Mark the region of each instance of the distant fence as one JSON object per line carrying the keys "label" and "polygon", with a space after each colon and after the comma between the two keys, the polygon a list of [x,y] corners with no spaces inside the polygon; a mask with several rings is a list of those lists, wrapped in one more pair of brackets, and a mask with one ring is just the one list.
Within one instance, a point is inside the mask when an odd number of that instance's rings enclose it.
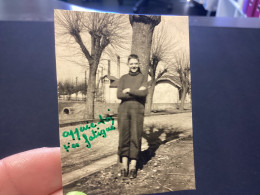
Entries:
{"label": "distant fence", "polygon": [[[157,111],[169,110],[174,109],[179,109],[180,105],[180,103],[153,103],[152,108],[152,110]],[[189,109],[191,109],[191,103],[185,103],[184,106],[184,108]]]}
{"label": "distant fence", "polygon": [[86,99],[86,97],[81,95],[77,96],[78,97],[75,96],[61,95],[57,98],[60,100],[69,101],[85,101]]}
{"label": "distant fence", "polygon": [[[97,116],[102,113],[104,114],[108,113],[112,115],[117,114],[118,110],[118,107],[119,103],[109,103],[95,102],[95,116]],[[178,103],[153,103],[152,108],[152,110],[157,111],[163,111],[175,109],[178,109],[180,104]],[[59,112],[60,112],[66,107],[74,107],[78,105],[81,105],[81,107],[85,105],[85,102],[83,101],[69,101],[59,100]],[[184,107],[187,109],[191,109],[191,104],[189,103],[185,103]],[[110,111],[107,110],[110,109]]]}
{"label": "distant fence", "polygon": [[[71,96],[65,95],[60,95],[58,98],[59,100],[64,101],[86,101],[86,97],[85,95],[81,95],[75,96],[76,95]],[[94,98],[96,99],[95,100],[99,102],[103,102],[105,101],[104,98],[100,97],[102,96],[98,96]]]}

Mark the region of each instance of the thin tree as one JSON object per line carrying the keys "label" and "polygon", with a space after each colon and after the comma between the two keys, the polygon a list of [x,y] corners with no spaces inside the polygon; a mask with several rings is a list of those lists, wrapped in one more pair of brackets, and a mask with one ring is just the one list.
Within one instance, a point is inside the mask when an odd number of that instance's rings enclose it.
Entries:
{"label": "thin tree", "polygon": [[64,95],[64,87],[62,82],[60,80],[57,85],[58,97],[59,98],[62,96],[60,95]]}
{"label": "thin tree", "polygon": [[[85,118],[94,118],[94,102],[96,86],[96,75],[101,56],[105,49],[112,51],[108,49],[109,44],[113,50],[123,49],[126,42],[126,32],[125,30],[129,24],[125,15],[114,14],[87,12],[56,11],[55,12],[55,26],[56,24],[60,36],[64,35],[70,38],[73,38],[74,40],[80,48],[80,50],[88,62],[89,68],[88,87],[87,94],[87,98],[85,110]],[[90,37],[87,41],[83,39],[82,34],[86,34]]]}
{"label": "thin tree", "polygon": [[[153,35],[151,53],[149,68],[149,69],[148,73],[151,78],[150,85],[148,90],[148,94],[146,100],[146,113],[150,113],[152,108],[153,96],[155,88],[157,82],[167,71],[172,70],[167,68],[172,64],[170,62],[174,56],[173,55],[177,46],[177,41],[167,32],[167,28],[165,23],[163,22],[156,27]],[[157,68],[160,62],[164,64],[163,69],[159,72],[157,74]]]}
{"label": "thin tree", "polygon": [[183,49],[178,52],[177,51],[174,55],[173,67],[172,65],[173,71],[175,71],[176,72],[180,80],[181,86],[180,93],[180,97],[181,101],[179,109],[182,111],[184,110],[184,105],[187,93],[190,91],[190,61],[189,52]]}
{"label": "thin tree", "polygon": [[63,91],[64,89],[63,93],[64,95],[68,95],[68,100],[71,100],[71,96],[75,91],[75,87],[73,83],[71,81],[67,80],[63,83]]}

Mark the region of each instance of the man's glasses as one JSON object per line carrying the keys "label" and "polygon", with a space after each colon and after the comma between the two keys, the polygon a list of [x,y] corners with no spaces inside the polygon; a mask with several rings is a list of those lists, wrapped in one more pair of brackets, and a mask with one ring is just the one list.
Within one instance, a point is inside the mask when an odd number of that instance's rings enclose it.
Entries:
{"label": "man's glasses", "polygon": [[131,63],[128,65],[139,65],[139,63]]}

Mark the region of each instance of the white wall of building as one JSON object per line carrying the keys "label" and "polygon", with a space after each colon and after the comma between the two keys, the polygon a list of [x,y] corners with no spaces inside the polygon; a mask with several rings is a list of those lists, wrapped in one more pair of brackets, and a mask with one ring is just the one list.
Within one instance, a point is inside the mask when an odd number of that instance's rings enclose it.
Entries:
{"label": "white wall of building", "polygon": [[153,97],[153,103],[178,103],[179,99],[179,93],[178,88],[168,83],[160,83],[156,85]]}
{"label": "white wall of building", "polygon": [[118,99],[117,98],[117,88],[111,88],[109,87],[110,85],[109,81],[105,81],[104,86],[104,94],[105,102],[108,103],[119,103],[122,101]]}

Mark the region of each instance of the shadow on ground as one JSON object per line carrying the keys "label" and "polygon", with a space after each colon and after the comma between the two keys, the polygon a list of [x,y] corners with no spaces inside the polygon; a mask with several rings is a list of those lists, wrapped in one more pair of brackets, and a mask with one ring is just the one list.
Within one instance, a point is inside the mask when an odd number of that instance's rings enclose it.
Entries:
{"label": "shadow on ground", "polygon": [[161,145],[166,143],[172,140],[180,138],[180,134],[184,133],[183,132],[183,130],[179,128],[175,128],[166,126],[161,126],[153,124],[152,125],[146,126],[144,127],[143,138],[147,140],[148,144],[148,149],[145,150],[140,153],[140,156],[138,164],[138,169],[142,170],[144,165],[145,165],[156,155],[156,151],[160,146]]}

